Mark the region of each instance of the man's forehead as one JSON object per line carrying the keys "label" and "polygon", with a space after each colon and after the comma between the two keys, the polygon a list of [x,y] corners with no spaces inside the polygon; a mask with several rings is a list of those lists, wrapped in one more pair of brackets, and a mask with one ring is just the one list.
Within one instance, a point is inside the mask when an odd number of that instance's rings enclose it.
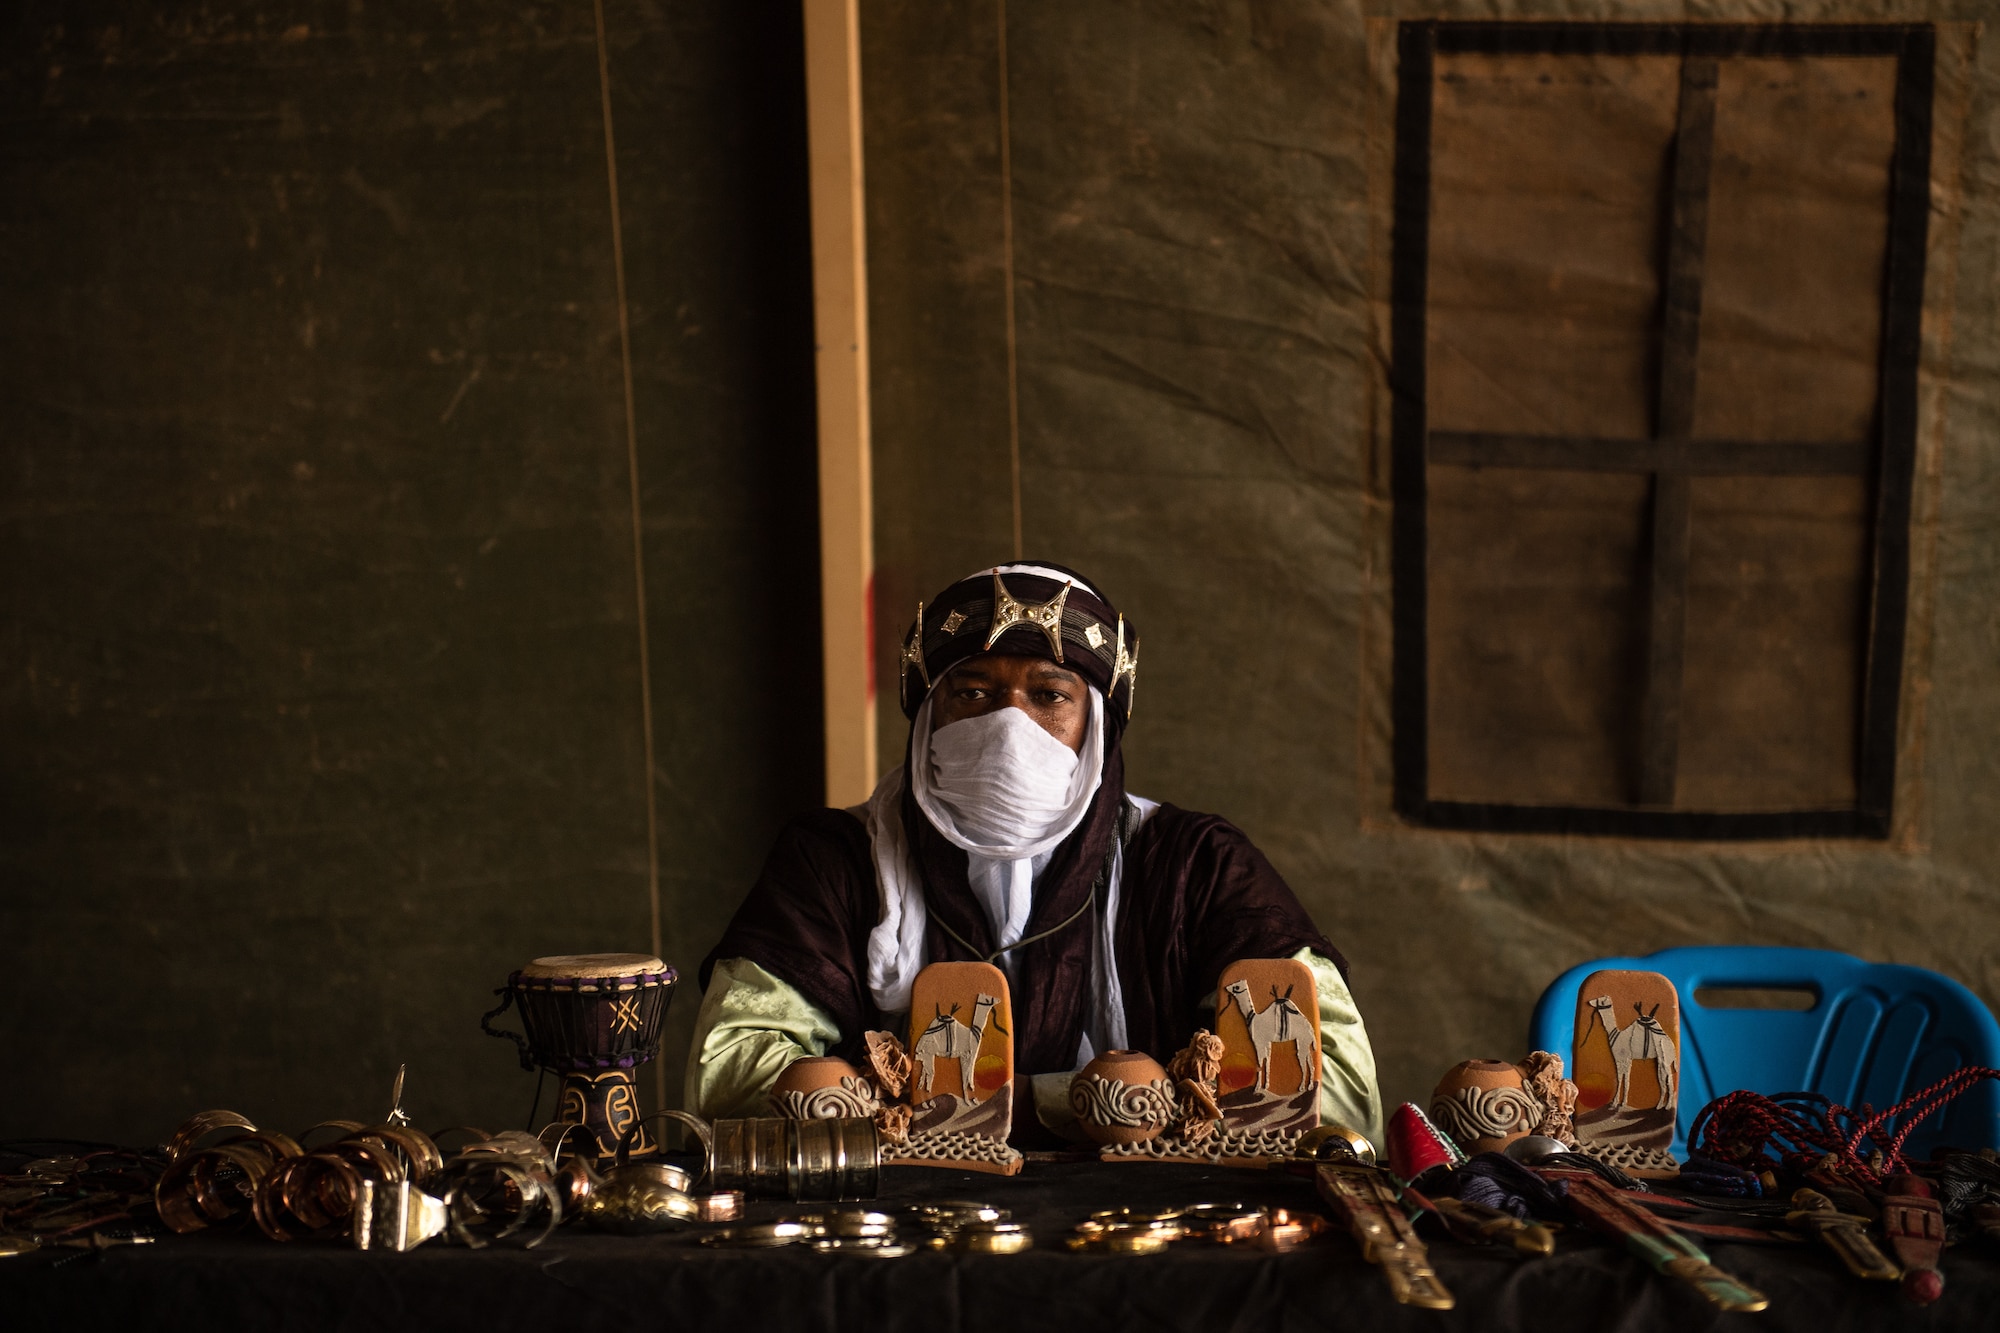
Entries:
{"label": "man's forehead", "polygon": [[989,653],[968,658],[953,668],[952,675],[993,675],[1004,671],[1025,669],[1028,675],[1035,677],[1051,677],[1069,680],[1079,679],[1076,673],[1048,659],[1021,655]]}

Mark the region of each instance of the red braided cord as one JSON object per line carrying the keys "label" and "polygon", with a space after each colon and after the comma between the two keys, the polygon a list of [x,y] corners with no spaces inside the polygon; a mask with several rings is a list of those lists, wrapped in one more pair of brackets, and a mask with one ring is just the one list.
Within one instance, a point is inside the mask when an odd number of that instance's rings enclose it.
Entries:
{"label": "red braided cord", "polygon": [[[1889,1108],[1858,1119],[1850,1109],[1828,1102],[1816,1117],[1746,1089],[1730,1093],[1707,1106],[1698,1117],[1690,1140],[1702,1155],[1748,1168],[1766,1160],[1781,1140],[1792,1146],[1786,1158],[1835,1156],[1847,1169],[1876,1184],[1881,1178],[1861,1153],[1863,1143],[1876,1142],[1886,1175],[1910,1169],[1901,1149],[1916,1126],[1985,1078],[2000,1079],[2000,1070],[1969,1065],[1953,1072]],[[1878,1136],[1894,1122],[1895,1132],[1884,1142]]]}

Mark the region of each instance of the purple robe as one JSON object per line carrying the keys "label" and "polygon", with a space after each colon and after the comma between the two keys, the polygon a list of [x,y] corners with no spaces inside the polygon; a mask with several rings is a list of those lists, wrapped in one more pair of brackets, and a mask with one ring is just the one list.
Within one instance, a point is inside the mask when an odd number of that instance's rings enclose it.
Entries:
{"label": "purple robe", "polygon": [[[1346,961],[1315,925],[1279,874],[1241,831],[1222,818],[1164,805],[1128,837],[1114,938],[1129,1044],[1165,1063],[1198,1027],[1211,1026],[1216,983],[1223,968],[1241,958],[1285,958],[1307,947],[1346,970]],[[717,959],[745,957],[791,985],[832,1018],[842,1038],[832,1053],[864,1065],[862,1032],[888,1026],[867,988],[866,942],[881,915],[869,839],[863,822],[845,811],[826,809],[799,817],[782,830],[757,882],[699,972],[704,990]],[[1016,1077],[1074,1069],[1090,1006],[1094,911],[1056,933],[1011,953]],[[966,853],[946,840],[921,813],[906,785],[901,806],[928,908],[927,961],[977,960],[995,947],[992,930],[968,883]],[[1115,744],[1106,756],[1103,782],[1081,825],[1060,844],[1039,879],[1024,939],[1062,924],[1084,905],[1104,864],[1124,794],[1122,752]],[[942,923],[981,952],[973,954],[941,928]],[[1017,1129],[1032,1098],[1017,1096]]]}

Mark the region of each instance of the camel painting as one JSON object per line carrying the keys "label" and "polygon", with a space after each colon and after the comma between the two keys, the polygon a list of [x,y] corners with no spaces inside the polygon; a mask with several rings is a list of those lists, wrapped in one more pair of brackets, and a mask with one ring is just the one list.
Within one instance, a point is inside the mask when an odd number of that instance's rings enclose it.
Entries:
{"label": "camel painting", "polygon": [[1226,1133],[1297,1133],[1318,1123],[1320,1083],[1319,1011],[1313,971],[1300,960],[1282,959],[1241,959],[1226,966],[1217,978],[1214,1033],[1223,1043],[1214,1090]]}
{"label": "camel painting", "polygon": [[917,1095],[926,1097],[933,1089],[936,1061],[940,1057],[959,1061],[961,1095],[970,1101],[973,1097],[975,1064],[992,1013],[998,1002],[997,997],[983,993],[975,995],[970,1024],[958,1022],[959,1005],[953,1002],[947,1014],[941,1004],[935,1005],[936,1015],[918,1036],[912,1047],[912,1056],[918,1068]]}
{"label": "camel painting", "polygon": [[1295,987],[1289,985],[1281,995],[1275,985],[1270,986],[1271,1002],[1260,1010],[1254,1004],[1249,979],[1240,978],[1226,984],[1225,992],[1244,1020],[1255,1053],[1256,1069],[1255,1090],[1262,1091],[1270,1088],[1272,1052],[1274,1046],[1288,1042],[1293,1043],[1302,1089],[1315,1086],[1318,1078],[1316,1033],[1292,997]]}
{"label": "camel painting", "polygon": [[900,1141],[884,1142],[884,1155],[902,1163],[1013,1174],[1021,1170],[1022,1155],[1005,1144],[1013,1119],[1014,1055],[1011,997],[1006,975],[990,962],[948,961],[927,964],[913,980],[906,1028],[908,1117]]}
{"label": "camel painting", "polygon": [[1670,1174],[1679,1170],[1670,1150],[1676,1131],[1679,1091],[1681,1022],[1679,995],[1670,979],[1656,972],[1604,968],[1585,977],[1577,989],[1570,1076],[1579,1090],[1574,1130],[1586,1151],[1635,1175]]}
{"label": "camel painting", "polygon": [[1609,1106],[1629,1106],[1631,1070],[1634,1060],[1654,1060],[1659,1093],[1653,1109],[1671,1109],[1677,1104],[1678,1056],[1677,1045],[1658,1020],[1659,1004],[1655,1003],[1650,1012],[1634,1001],[1635,1020],[1621,1027],[1614,1018],[1614,1003],[1609,996],[1597,996],[1588,1001],[1593,1020],[1602,1026],[1608,1041],[1615,1069],[1615,1085]]}

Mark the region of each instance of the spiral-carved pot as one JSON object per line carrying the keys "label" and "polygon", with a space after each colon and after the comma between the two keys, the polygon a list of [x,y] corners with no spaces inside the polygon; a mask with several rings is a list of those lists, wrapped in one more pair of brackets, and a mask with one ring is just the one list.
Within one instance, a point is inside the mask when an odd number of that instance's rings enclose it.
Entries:
{"label": "spiral-carved pot", "polygon": [[769,1099],[775,1114],[792,1120],[870,1118],[881,1105],[874,1086],[847,1062],[834,1056],[805,1057],[788,1066],[774,1083]]}
{"label": "spiral-carved pot", "polygon": [[1085,1134],[1097,1143],[1110,1145],[1143,1142],[1160,1136],[1174,1116],[1176,1102],[1173,1087],[1163,1067],[1149,1056],[1138,1051],[1109,1051],[1095,1058],[1073,1077],[1070,1088],[1070,1104]]}
{"label": "spiral-carved pot", "polygon": [[1517,1066],[1497,1060],[1467,1060],[1449,1070],[1436,1087],[1429,1110],[1430,1118],[1468,1154],[1497,1151],[1535,1129],[1541,1118],[1542,1107],[1526,1086]]}

